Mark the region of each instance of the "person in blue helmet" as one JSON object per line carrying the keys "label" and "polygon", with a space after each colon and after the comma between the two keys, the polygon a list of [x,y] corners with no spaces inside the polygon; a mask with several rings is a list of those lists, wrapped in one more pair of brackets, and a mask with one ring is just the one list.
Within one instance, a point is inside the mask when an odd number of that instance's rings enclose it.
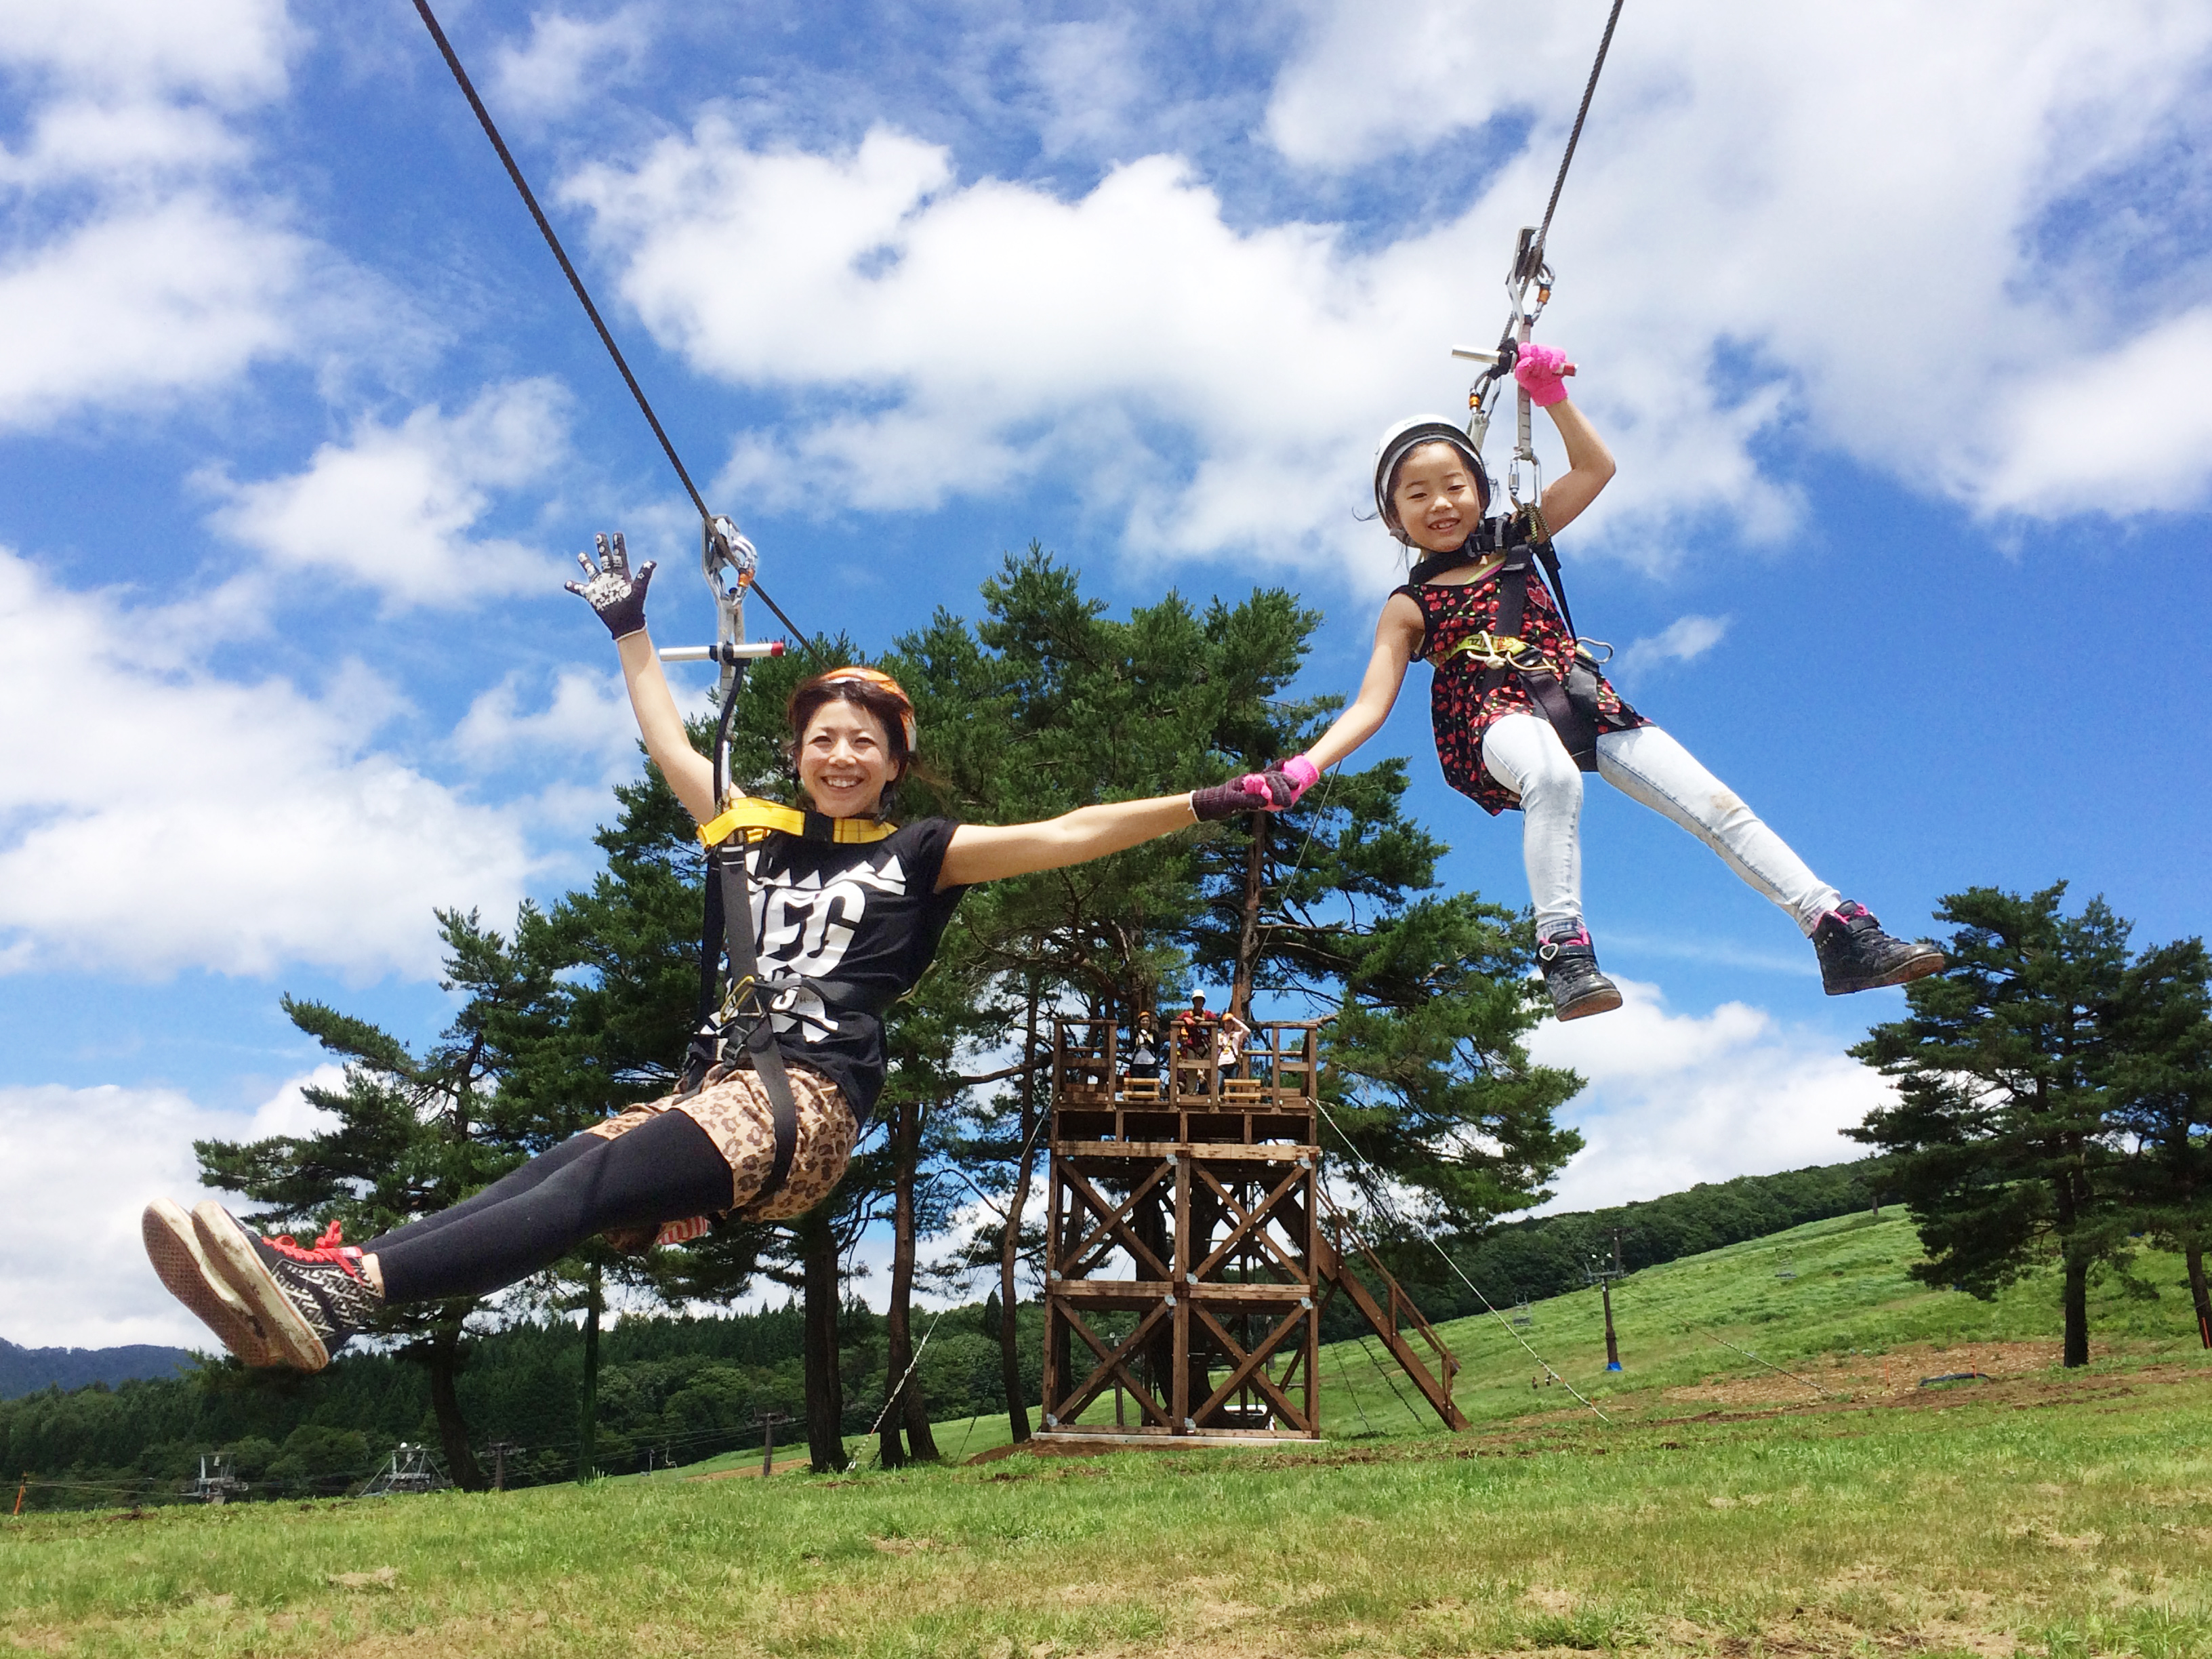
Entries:
{"label": "person in blue helmet", "polygon": [[[1621,994],[1600,969],[1582,906],[1579,823],[1585,772],[1591,772],[1697,836],[1746,882],[1785,911],[1813,944],[1830,995],[1903,983],[1941,969],[1944,959],[1932,945],[1893,938],[1862,904],[1844,899],[1677,740],[1623,700],[1570,629],[1562,608],[1531,563],[1529,540],[1488,520],[1490,480],[1468,433],[1447,418],[1419,416],[1393,424],[1377,446],[1372,487],[1382,523],[1419,558],[1385,604],[1358,695],[1310,750],[1240,781],[1257,803],[1282,810],[1381,728],[1415,659],[1431,663],[1432,729],[1445,780],[1493,815],[1517,806],[1523,813],[1523,858],[1535,912],[1540,969],[1562,1021],[1618,1009]],[[1566,356],[1554,347],[1522,345],[1513,376],[1555,422],[1570,465],[1542,490],[1536,537],[1547,538],[1579,517],[1615,473],[1612,454],[1565,392]]]}

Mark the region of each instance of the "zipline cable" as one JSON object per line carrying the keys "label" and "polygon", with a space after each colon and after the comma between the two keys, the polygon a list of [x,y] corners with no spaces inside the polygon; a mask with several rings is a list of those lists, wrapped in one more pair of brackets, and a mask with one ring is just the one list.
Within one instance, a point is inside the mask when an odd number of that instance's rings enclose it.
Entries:
{"label": "zipline cable", "polygon": [[[714,517],[599,311],[427,0],[414,0],[414,4],[575,295],[703,521],[712,530]],[[788,617],[756,580],[750,588],[806,650],[814,650],[812,641]]]}
{"label": "zipline cable", "polygon": [[1540,263],[1546,240],[1595,89],[1623,5],[1623,0],[1613,1],[1543,216],[1534,241],[1536,263]]}
{"label": "zipline cable", "polygon": [[1756,1354],[1720,1336],[1708,1327],[1697,1326],[1709,1339],[1790,1380],[1799,1382],[1827,1397],[1841,1398],[1844,1396],[1818,1383],[1765,1360]]}

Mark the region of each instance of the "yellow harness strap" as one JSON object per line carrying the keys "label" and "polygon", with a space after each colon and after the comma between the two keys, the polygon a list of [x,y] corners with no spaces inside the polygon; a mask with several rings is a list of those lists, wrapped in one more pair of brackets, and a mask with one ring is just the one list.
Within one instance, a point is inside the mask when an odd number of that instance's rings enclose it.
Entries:
{"label": "yellow harness strap", "polygon": [[1443,653],[1445,658],[1465,653],[1490,666],[1506,666],[1524,652],[1534,649],[1529,643],[1517,637],[1493,635],[1486,631],[1480,631],[1462,641]]}
{"label": "yellow harness strap", "polygon": [[705,846],[713,848],[738,832],[769,831],[840,844],[863,844],[883,840],[896,831],[896,824],[855,818],[833,819],[759,799],[740,796],[720,815],[699,828],[698,837]]}

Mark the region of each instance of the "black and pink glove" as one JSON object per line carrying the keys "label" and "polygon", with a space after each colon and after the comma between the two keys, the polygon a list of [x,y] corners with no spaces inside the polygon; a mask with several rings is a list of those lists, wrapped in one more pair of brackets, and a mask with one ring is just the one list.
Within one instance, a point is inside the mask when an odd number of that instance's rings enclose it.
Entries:
{"label": "black and pink glove", "polygon": [[585,598],[617,641],[645,629],[645,599],[655,562],[648,560],[633,574],[629,568],[623,534],[617,531],[611,539],[604,534],[594,537],[599,561],[595,564],[589,555],[576,555],[586,579],[582,582],[565,582],[566,590]]}
{"label": "black and pink glove", "polygon": [[1261,774],[1247,774],[1227,783],[1193,792],[1191,800],[1194,816],[1201,821],[1219,821],[1256,811],[1283,811],[1294,805],[1318,777],[1318,769],[1303,755]]}
{"label": "black and pink glove", "polygon": [[1563,378],[1576,374],[1576,368],[1561,349],[1529,341],[1519,345],[1512,369],[1513,377],[1537,407],[1548,408],[1569,396]]}

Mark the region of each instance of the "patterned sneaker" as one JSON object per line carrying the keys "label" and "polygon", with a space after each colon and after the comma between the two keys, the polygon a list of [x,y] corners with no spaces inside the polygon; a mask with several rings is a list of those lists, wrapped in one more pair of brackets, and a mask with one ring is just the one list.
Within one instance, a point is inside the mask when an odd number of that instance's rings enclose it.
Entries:
{"label": "patterned sneaker", "polygon": [[1623,1003],[1618,987],[1599,970],[1587,927],[1578,927],[1577,932],[1545,939],[1538,947],[1539,966],[1551,994],[1557,1019],[1565,1021],[1617,1010]]}
{"label": "patterned sneaker", "polygon": [[1846,900],[1822,916],[1813,935],[1826,993],[1832,996],[1905,983],[1941,971],[1947,961],[1940,951],[1928,941],[1905,942],[1885,933],[1863,905]]}
{"label": "patterned sneaker", "polygon": [[199,1242],[189,1212],[166,1198],[148,1205],[142,1217],[142,1233],[148,1256],[166,1288],[206,1324],[230,1352],[248,1366],[266,1366],[272,1363],[270,1342],[254,1313],[217,1270]]}
{"label": "patterned sneaker", "polygon": [[384,1298],[368,1284],[360,1268],[361,1249],[342,1244],[339,1225],[334,1221],[312,1248],[302,1248],[289,1237],[257,1237],[220,1206],[209,1200],[196,1206],[192,1217],[199,1241],[220,1273],[246,1303],[269,1334],[274,1360],[304,1371],[318,1371],[328,1364],[331,1354],[381,1309]]}

